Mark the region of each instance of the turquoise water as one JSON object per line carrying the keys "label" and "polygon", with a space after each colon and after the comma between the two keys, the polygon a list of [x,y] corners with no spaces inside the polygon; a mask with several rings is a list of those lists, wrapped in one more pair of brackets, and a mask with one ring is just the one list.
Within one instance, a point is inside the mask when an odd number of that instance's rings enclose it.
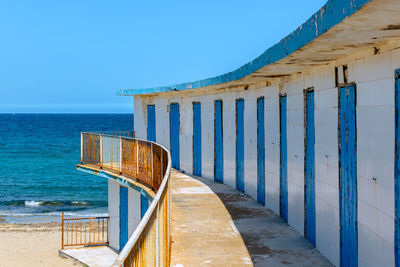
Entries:
{"label": "turquoise water", "polygon": [[77,171],[76,164],[80,163],[80,131],[90,131],[133,130],[133,114],[0,114],[0,217],[9,222],[29,222],[57,220],[63,211],[67,216],[94,216],[107,214],[107,181],[103,178]]}

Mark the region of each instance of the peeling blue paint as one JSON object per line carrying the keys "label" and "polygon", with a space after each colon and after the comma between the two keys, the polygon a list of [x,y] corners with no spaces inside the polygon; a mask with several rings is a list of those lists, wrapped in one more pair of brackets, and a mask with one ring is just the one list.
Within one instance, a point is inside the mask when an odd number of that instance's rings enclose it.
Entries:
{"label": "peeling blue paint", "polygon": [[148,105],[147,108],[147,140],[155,142],[156,140],[156,116],[155,105]]}
{"label": "peeling blue paint", "polygon": [[236,187],[239,191],[244,192],[245,192],[244,181],[244,108],[245,108],[243,99],[237,99],[236,102],[236,173]]}
{"label": "peeling blue paint", "polygon": [[306,45],[329,30],[336,25],[359,10],[363,6],[372,0],[329,0],[324,6],[309,19],[294,31],[279,42],[265,51],[264,53],[252,61],[233,71],[219,76],[193,82],[178,84],[167,86],[148,88],[119,90],[117,94],[123,96],[149,94],[181,90],[194,89],[208,86],[221,84],[233,81],[239,80],[251,74],[265,66],[270,65],[283,59]]}
{"label": "peeling blue paint", "polygon": [[171,167],[177,169],[175,170],[179,170],[180,166],[180,137],[179,139],[180,133],[180,121],[179,104],[177,103],[171,103],[170,106],[170,143],[171,163]]}
{"label": "peeling blue paint", "polygon": [[223,183],[224,177],[223,178],[224,173],[223,170],[224,166],[223,159],[223,104],[222,100],[216,100],[214,104],[214,110],[215,108],[214,117],[214,177],[215,181],[217,181],[221,183]]}
{"label": "peeling blue paint", "polygon": [[202,174],[202,142],[201,137],[202,139],[201,117],[201,103],[195,102],[193,104],[193,174],[199,176],[203,175]]}
{"label": "peeling blue paint", "polygon": [[257,98],[257,201],[265,206],[265,118],[264,109],[265,105],[264,102],[264,97]]}
{"label": "peeling blue paint", "polygon": [[357,144],[356,111],[356,90],[355,85],[350,85],[339,88],[339,188],[340,232],[340,266],[345,267],[358,267],[358,219],[357,204],[358,200],[357,191]]}
{"label": "peeling blue paint", "polygon": [[149,201],[147,197],[143,194],[141,194],[140,197],[141,216],[141,218],[143,218],[149,207]]}
{"label": "peeling blue paint", "polygon": [[315,183],[315,132],[314,95],[314,91],[307,91],[305,94],[305,130],[306,134],[305,147],[305,211],[305,221],[304,228],[305,236],[311,241],[314,246],[316,245],[316,222]]}

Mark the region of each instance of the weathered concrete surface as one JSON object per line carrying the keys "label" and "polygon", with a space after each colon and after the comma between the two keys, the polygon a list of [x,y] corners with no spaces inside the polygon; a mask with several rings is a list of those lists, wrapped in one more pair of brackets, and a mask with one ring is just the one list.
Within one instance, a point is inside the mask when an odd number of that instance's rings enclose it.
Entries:
{"label": "weathered concrete surface", "polygon": [[226,185],[220,184],[210,180],[198,177],[192,177],[175,171],[172,176],[172,216],[171,220],[172,240],[171,266],[197,266],[201,265],[218,266],[241,266],[245,265],[266,266],[332,266],[314,247],[311,243],[284,222],[281,218],[246,195]]}
{"label": "weathered concrete surface", "polygon": [[93,247],[88,247],[72,249],[60,250],[59,252],[60,256],[64,257],[71,258],[81,264],[85,264],[91,267],[108,267],[112,265],[116,259],[118,255],[115,251],[110,248],[106,246],[97,246]]}

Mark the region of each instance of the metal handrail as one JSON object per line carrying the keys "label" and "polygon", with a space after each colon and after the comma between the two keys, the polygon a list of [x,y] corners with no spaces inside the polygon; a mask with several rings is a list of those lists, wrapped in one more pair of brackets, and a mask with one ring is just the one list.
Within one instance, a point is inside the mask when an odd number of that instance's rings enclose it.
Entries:
{"label": "metal handrail", "polygon": [[81,164],[87,164],[116,173],[127,178],[128,183],[132,179],[139,181],[153,190],[156,194],[150,206],[134,232],[129,238],[125,246],[119,255],[113,266],[169,266],[170,258],[170,247],[171,243],[170,232],[170,187],[171,159],[170,152],[164,147],[156,143],[140,139],[100,133],[81,133]]}

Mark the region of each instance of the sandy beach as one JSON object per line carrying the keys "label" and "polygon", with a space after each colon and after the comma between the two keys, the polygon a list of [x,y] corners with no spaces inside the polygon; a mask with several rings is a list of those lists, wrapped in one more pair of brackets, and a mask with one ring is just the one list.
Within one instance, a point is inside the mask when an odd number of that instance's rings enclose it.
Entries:
{"label": "sandy beach", "polygon": [[0,223],[0,267],[17,267],[22,266],[24,267],[31,266],[35,267],[40,266],[56,267],[61,266],[77,266],[73,261],[59,257],[58,254],[58,250],[60,247],[61,232],[59,223],[18,224],[4,223]]}

